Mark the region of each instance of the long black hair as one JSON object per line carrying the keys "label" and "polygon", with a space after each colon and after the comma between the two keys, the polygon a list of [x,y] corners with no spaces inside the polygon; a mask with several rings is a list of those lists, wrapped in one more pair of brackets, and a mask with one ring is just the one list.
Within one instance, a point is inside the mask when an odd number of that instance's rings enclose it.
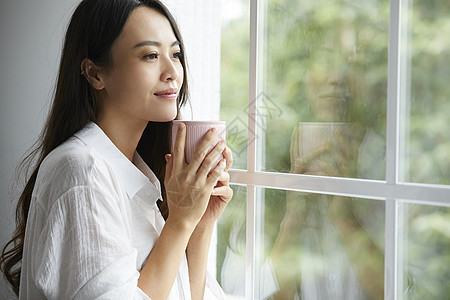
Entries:
{"label": "long black hair", "polygon": [[[18,201],[16,212],[16,229],[11,240],[4,247],[0,257],[1,269],[17,296],[19,291],[25,229],[33,190],[35,185],[38,170],[44,158],[54,149],[80,130],[90,121],[96,122],[99,111],[99,100],[96,95],[95,91],[80,73],[82,60],[87,58],[93,61],[96,65],[108,67],[112,65],[111,47],[120,34],[132,11],[138,7],[145,6],[156,10],[168,19],[181,48],[181,63],[183,67],[184,77],[177,101],[178,119],[181,106],[186,103],[188,96],[188,89],[186,71],[185,49],[180,32],[173,17],[165,6],[157,0],[83,0],[74,11],[66,32],[61,58],[59,72],[52,106],[47,120],[36,147],[32,149],[22,162],[21,166],[31,167],[31,174],[26,180],[25,186]],[[139,142],[137,150],[159,179],[164,190],[165,154],[170,152],[170,129],[171,122],[149,122]],[[167,206],[165,201],[158,204],[164,217],[167,218],[168,212]]]}

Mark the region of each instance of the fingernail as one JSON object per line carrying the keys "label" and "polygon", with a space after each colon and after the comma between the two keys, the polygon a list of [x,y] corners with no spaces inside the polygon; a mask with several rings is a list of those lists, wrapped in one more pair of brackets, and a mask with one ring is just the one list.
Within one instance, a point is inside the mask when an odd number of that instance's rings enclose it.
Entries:
{"label": "fingernail", "polygon": [[209,130],[213,133],[217,132],[217,129],[216,128],[212,128]]}
{"label": "fingernail", "polygon": [[184,129],[185,128],[185,124],[184,123],[180,123],[179,125],[179,129]]}

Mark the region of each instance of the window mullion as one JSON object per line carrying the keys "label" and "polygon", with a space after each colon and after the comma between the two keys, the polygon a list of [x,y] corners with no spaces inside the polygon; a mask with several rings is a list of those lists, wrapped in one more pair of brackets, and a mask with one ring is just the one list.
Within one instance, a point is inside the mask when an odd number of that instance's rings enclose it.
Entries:
{"label": "window mullion", "polygon": [[384,294],[386,299],[393,300],[397,299],[398,281],[398,229],[398,202],[394,199],[387,199],[385,207],[386,212],[385,217],[385,290]]}
{"label": "window mullion", "polygon": [[389,40],[388,63],[388,83],[387,108],[386,157],[386,180],[388,184],[396,184],[398,179],[399,141],[399,123],[400,85],[400,23],[401,19],[400,10],[400,0],[391,0],[390,9]]}
{"label": "window mullion", "polygon": [[[256,146],[255,142],[256,138],[256,101],[253,101],[257,98],[258,50],[258,0],[250,0],[250,25],[249,58],[249,82],[248,105],[248,137],[247,160],[247,168],[249,173],[254,173],[256,170]],[[247,300],[255,299],[255,276],[256,262],[255,255],[256,251],[255,247],[256,241],[256,188],[252,185],[248,185],[247,196],[247,209],[246,232],[246,287],[245,294]]]}
{"label": "window mullion", "polygon": [[250,300],[255,298],[255,286],[254,282],[255,276],[255,267],[256,261],[255,257],[256,231],[256,187],[253,185],[247,185],[247,205],[246,234],[246,252],[245,275],[245,299]]}
{"label": "window mullion", "polygon": [[248,105],[248,135],[247,168],[250,173],[256,172],[256,136],[257,128],[256,124],[257,112],[256,104],[258,85],[258,0],[250,0],[250,30],[249,53],[249,82]]}
{"label": "window mullion", "polygon": [[[388,63],[388,84],[387,107],[386,157],[386,178],[387,184],[395,186],[398,182],[399,150],[399,134],[400,90],[400,42],[401,7],[401,0],[391,0],[390,5],[389,38]],[[389,197],[386,202],[385,227],[385,299],[397,299],[398,277],[398,208],[397,199]]]}

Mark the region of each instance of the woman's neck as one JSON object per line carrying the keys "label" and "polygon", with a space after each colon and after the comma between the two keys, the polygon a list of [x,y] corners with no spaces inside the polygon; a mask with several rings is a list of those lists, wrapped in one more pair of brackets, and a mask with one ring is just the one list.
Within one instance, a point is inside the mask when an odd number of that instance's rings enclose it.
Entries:
{"label": "woman's neck", "polygon": [[121,119],[103,118],[95,122],[104,132],[117,148],[131,161],[132,161],[138,144],[144,130],[148,122],[143,121],[141,122],[121,120]]}

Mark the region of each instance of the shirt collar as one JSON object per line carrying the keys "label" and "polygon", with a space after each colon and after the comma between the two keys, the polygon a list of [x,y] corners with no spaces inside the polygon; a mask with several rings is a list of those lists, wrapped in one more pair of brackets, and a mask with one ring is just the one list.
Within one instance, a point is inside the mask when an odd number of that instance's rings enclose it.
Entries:
{"label": "shirt collar", "polygon": [[90,122],[81,130],[74,135],[88,146],[94,148],[108,163],[113,169],[116,175],[124,187],[129,197],[133,198],[137,192],[141,190],[146,186],[149,194],[153,195],[152,200],[162,199],[160,183],[156,176],[136,151],[132,162],[117,148],[99,126],[92,122]]}

